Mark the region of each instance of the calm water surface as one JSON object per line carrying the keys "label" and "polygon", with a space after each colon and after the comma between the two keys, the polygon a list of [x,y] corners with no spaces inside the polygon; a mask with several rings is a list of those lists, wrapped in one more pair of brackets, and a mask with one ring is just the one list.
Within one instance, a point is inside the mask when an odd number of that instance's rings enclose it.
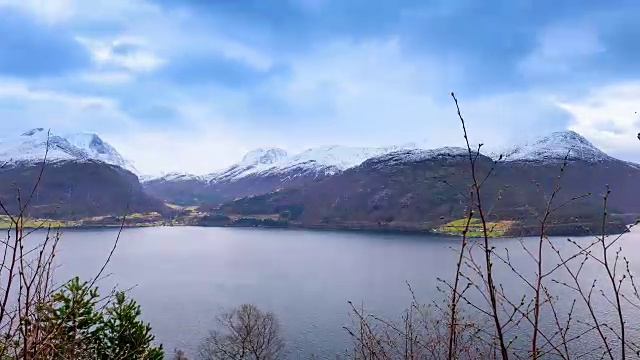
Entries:
{"label": "calm water surface", "polygon": [[[321,358],[331,358],[348,347],[349,339],[343,327],[350,324],[348,301],[364,305],[374,313],[395,317],[411,302],[411,296],[406,284],[410,283],[419,300],[426,302],[439,296],[436,278],[452,278],[456,253],[450,248],[457,247],[457,239],[424,235],[383,234],[328,231],[206,228],[192,227],[124,229],[118,247],[106,271],[111,275],[100,283],[104,293],[116,285],[122,289],[132,288],[131,294],[142,306],[144,319],[151,323],[158,340],[169,350],[180,348],[192,353],[201,339],[213,325],[213,317],[220,311],[249,301],[276,313],[281,320],[293,358],[307,358],[313,354]],[[60,247],[58,278],[63,280],[75,275],[87,278],[97,274],[117,235],[115,230],[77,230],[65,232]],[[518,240],[502,239],[500,244],[511,249],[511,255],[520,265],[529,266]],[[639,240],[640,234],[629,234],[622,239],[628,254],[640,254]],[[517,291],[522,285],[507,275],[499,280]]]}

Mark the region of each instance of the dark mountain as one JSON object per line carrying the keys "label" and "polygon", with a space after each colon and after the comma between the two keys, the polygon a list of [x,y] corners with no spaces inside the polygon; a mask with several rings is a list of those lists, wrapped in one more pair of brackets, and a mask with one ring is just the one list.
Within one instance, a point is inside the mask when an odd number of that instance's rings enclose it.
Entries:
{"label": "dark mountain", "polygon": [[267,193],[282,189],[296,188],[324,179],[327,175],[314,172],[298,172],[295,177],[285,173],[263,174],[252,174],[235,179],[221,180],[208,180],[204,178],[190,175],[166,176],[148,180],[143,183],[146,192],[151,195],[166,202],[182,206],[195,205],[216,206],[227,201],[248,196]]}
{"label": "dark mountain", "polygon": [[[421,230],[432,229],[446,222],[461,218],[468,203],[465,198],[471,179],[468,155],[464,149],[445,148],[436,150],[401,150],[371,158],[360,165],[324,179],[304,186],[241,199],[222,205],[217,211],[229,215],[278,215],[302,226],[341,228],[387,228]],[[640,179],[640,167],[607,156],[573,131],[554,134],[510,150],[506,158],[495,165],[491,158],[480,154],[476,163],[479,180],[485,179],[492,169],[482,188],[483,202],[491,220],[513,220],[520,225],[513,232],[533,233],[537,231],[539,217],[544,213],[548,197],[560,182],[561,190],[554,200],[552,208],[558,207],[551,220],[557,234],[598,232],[602,213],[602,196],[608,184],[612,190],[608,206],[612,221],[633,221],[640,212],[640,196],[634,190]]]}
{"label": "dark mountain", "polygon": [[208,186],[210,182],[202,177],[188,174],[171,173],[160,177],[147,179],[143,181],[143,185],[145,192],[154,197],[168,203],[184,206],[195,205],[200,205],[205,203],[214,204],[219,203],[223,199],[210,192]]}
{"label": "dark mountain", "polygon": [[[167,209],[161,201],[153,198],[144,192],[137,176],[126,168],[133,169],[129,162],[123,159],[114,149],[95,134],[53,135],[39,128],[27,132],[20,136],[0,143],[0,190],[0,199],[5,207],[13,214],[17,213],[21,203],[25,204],[33,191],[33,196],[28,205],[28,214],[35,217],[41,217],[65,219],[76,219],[93,216],[112,215],[123,215],[126,211],[146,213],[154,211],[163,212]],[[43,168],[43,162],[46,158],[46,162]]]}
{"label": "dark mountain", "polygon": [[167,202],[182,205],[216,205],[226,201],[247,196],[266,193],[281,189],[293,188],[303,186],[308,183],[316,182],[335,174],[350,166],[352,162],[360,163],[365,160],[369,153],[366,148],[348,148],[335,146],[309,150],[294,156],[289,156],[284,150],[275,148],[254,150],[246,154],[242,161],[229,167],[223,171],[202,176],[187,174],[172,173],[145,181],[144,186],[148,193]]}
{"label": "dark mountain", "polygon": [[0,170],[0,198],[14,215],[18,208],[18,188],[22,203],[30,194],[32,189],[36,188],[33,199],[29,204],[29,216],[65,219],[78,219],[88,217],[106,215],[121,215],[126,213],[127,209],[131,212],[145,213],[165,210],[163,203],[145,194],[136,175],[120,167],[96,161],[77,162],[67,161],[46,164],[37,188],[36,184],[43,164],[10,165]]}

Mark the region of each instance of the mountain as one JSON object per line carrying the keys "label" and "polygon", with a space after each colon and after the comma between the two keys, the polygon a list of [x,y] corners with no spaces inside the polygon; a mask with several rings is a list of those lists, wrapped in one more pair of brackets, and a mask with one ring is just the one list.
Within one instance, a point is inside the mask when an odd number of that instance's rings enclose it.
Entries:
{"label": "mountain", "polygon": [[545,162],[554,163],[562,161],[566,158],[570,160],[582,160],[588,162],[603,162],[616,160],[603,152],[597,148],[585,138],[573,131],[564,131],[562,132],[554,132],[547,136],[510,147],[500,152],[503,154],[506,161],[533,162]]}
{"label": "mountain", "polygon": [[573,131],[555,132],[547,136],[512,147],[511,152],[506,154],[504,163],[499,166],[505,176],[527,177],[539,183],[546,183],[547,188],[552,180],[551,175],[560,175],[559,170],[566,161],[566,171],[563,171],[562,178],[565,188],[569,188],[577,197],[589,193],[597,197],[605,192],[608,185],[611,189],[609,200],[610,212],[629,215],[629,221],[635,221],[635,214],[640,213],[640,200],[636,195],[639,168],[637,164],[620,160],[610,156],[603,152],[582,136]]}
{"label": "mountain", "polygon": [[[26,132],[19,136],[3,140],[0,145],[0,200],[10,212],[15,213],[33,190],[33,197],[29,204],[29,215],[37,217],[60,218],[66,219],[108,215],[120,215],[128,211],[142,213],[167,210],[163,203],[146,194],[134,172],[135,168],[112,147],[95,134],[83,133],[60,135],[38,128]],[[18,193],[21,198],[18,202]]]}
{"label": "mountain", "polygon": [[[377,155],[356,166],[327,177],[320,181],[227,202],[211,210],[224,215],[257,216],[284,219],[299,226],[310,227],[427,230],[461,218],[468,203],[465,197],[471,180],[468,150],[450,147],[430,150],[402,149]],[[640,181],[640,170],[637,165],[616,159],[605,154],[575,132],[561,132],[513,146],[505,158],[497,163],[490,156],[478,155],[476,165],[479,179],[484,180],[482,188],[483,200],[492,220],[508,220],[520,225],[514,229],[524,234],[536,233],[538,226],[538,219],[545,210],[548,198],[560,180],[561,190],[553,201],[558,207],[551,219],[554,234],[598,233],[601,222],[602,198],[608,184],[611,188],[608,213],[615,222],[609,229],[620,230],[620,222],[633,221],[640,213],[640,195],[635,189]],[[561,171],[566,156],[567,166]]]}
{"label": "mountain", "polygon": [[276,148],[261,149],[263,148],[250,151],[250,152],[245,155],[241,162],[233,165],[222,172],[209,174],[207,177],[209,182],[218,182],[233,181],[238,179],[267,171],[276,167],[288,158],[288,153],[284,150]]}
{"label": "mountain", "polygon": [[144,181],[145,189],[152,195],[171,203],[183,205],[194,205],[218,203],[240,197],[262,194],[273,191],[302,186],[308,183],[317,182],[327,177],[332,176],[359,165],[370,158],[402,149],[415,149],[423,145],[419,143],[409,143],[405,145],[376,148],[368,147],[326,146],[309,149],[297,154],[289,154],[284,150],[276,148],[257,149],[247,153],[241,161],[222,171],[200,176],[185,174],[164,176]]}
{"label": "mountain", "polygon": [[143,179],[142,183],[146,193],[153,197],[172,204],[188,206],[191,205],[197,205],[205,203],[218,203],[221,199],[211,192],[209,188],[209,181],[206,176],[197,176],[192,174],[180,173],[171,173],[158,177],[152,177]]}
{"label": "mountain", "polygon": [[98,161],[120,167],[136,173],[135,167],[121,156],[112,146],[102,140],[98,135],[90,133],[77,133],[62,135],[58,135],[41,128],[35,128],[24,133],[20,136],[2,141],[0,141],[0,163],[35,163],[42,162],[45,158],[45,152],[47,162],[74,161],[78,162],[91,161]]}

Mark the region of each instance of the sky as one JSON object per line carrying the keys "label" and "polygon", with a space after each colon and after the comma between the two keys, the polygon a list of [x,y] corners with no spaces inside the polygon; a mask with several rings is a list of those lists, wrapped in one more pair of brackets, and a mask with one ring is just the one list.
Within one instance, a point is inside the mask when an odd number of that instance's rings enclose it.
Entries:
{"label": "sky", "polygon": [[433,148],[464,143],[451,92],[456,92],[474,144],[482,142],[490,149],[561,130],[575,130],[609,154],[626,160],[640,161],[640,143],[635,136],[640,130],[640,0],[269,0],[0,0],[0,138],[17,135],[33,127],[45,127],[56,133],[95,131],[146,174],[174,172],[208,173],[239,161],[246,152],[259,147],[278,147],[294,152],[321,145],[382,146],[423,140]]}

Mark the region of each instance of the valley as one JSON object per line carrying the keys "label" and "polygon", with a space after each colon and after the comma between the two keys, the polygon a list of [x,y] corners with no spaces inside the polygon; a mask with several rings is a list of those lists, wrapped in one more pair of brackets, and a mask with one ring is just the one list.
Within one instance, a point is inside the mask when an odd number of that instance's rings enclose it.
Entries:
{"label": "valley", "polygon": [[[34,189],[26,215],[32,219],[27,227],[43,224],[55,227],[110,227],[122,225],[122,215],[128,214],[124,226],[188,226],[261,227],[425,232],[449,235],[461,235],[469,200],[470,172],[468,151],[459,147],[428,148],[428,144],[416,143],[377,148],[326,146],[291,154],[282,149],[270,148],[252,150],[239,162],[221,171],[203,175],[171,173],[158,177],[143,176],[111,146],[94,134],[57,135],[40,129],[33,129],[12,140],[0,143],[0,161],[5,162],[0,172],[0,199],[9,213],[17,213],[25,201],[24,189]],[[474,154],[476,175],[483,180],[482,199],[487,205],[491,237],[536,235],[539,221],[547,208],[549,196],[557,190],[547,232],[552,235],[581,235],[624,232],[627,224],[633,223],[640,212],[640,197],[634,190],[640,179],[640,166],[610,157],[577,133],[566,131],[514,145],[498,153]],[[607,185],[612,189],[608,201],[608,220],[602,229],[602,197]],[[473,217],[468,236],[479,236],[478,217]],[[0,226],[7,226],[6,216],[0,222]]]}

